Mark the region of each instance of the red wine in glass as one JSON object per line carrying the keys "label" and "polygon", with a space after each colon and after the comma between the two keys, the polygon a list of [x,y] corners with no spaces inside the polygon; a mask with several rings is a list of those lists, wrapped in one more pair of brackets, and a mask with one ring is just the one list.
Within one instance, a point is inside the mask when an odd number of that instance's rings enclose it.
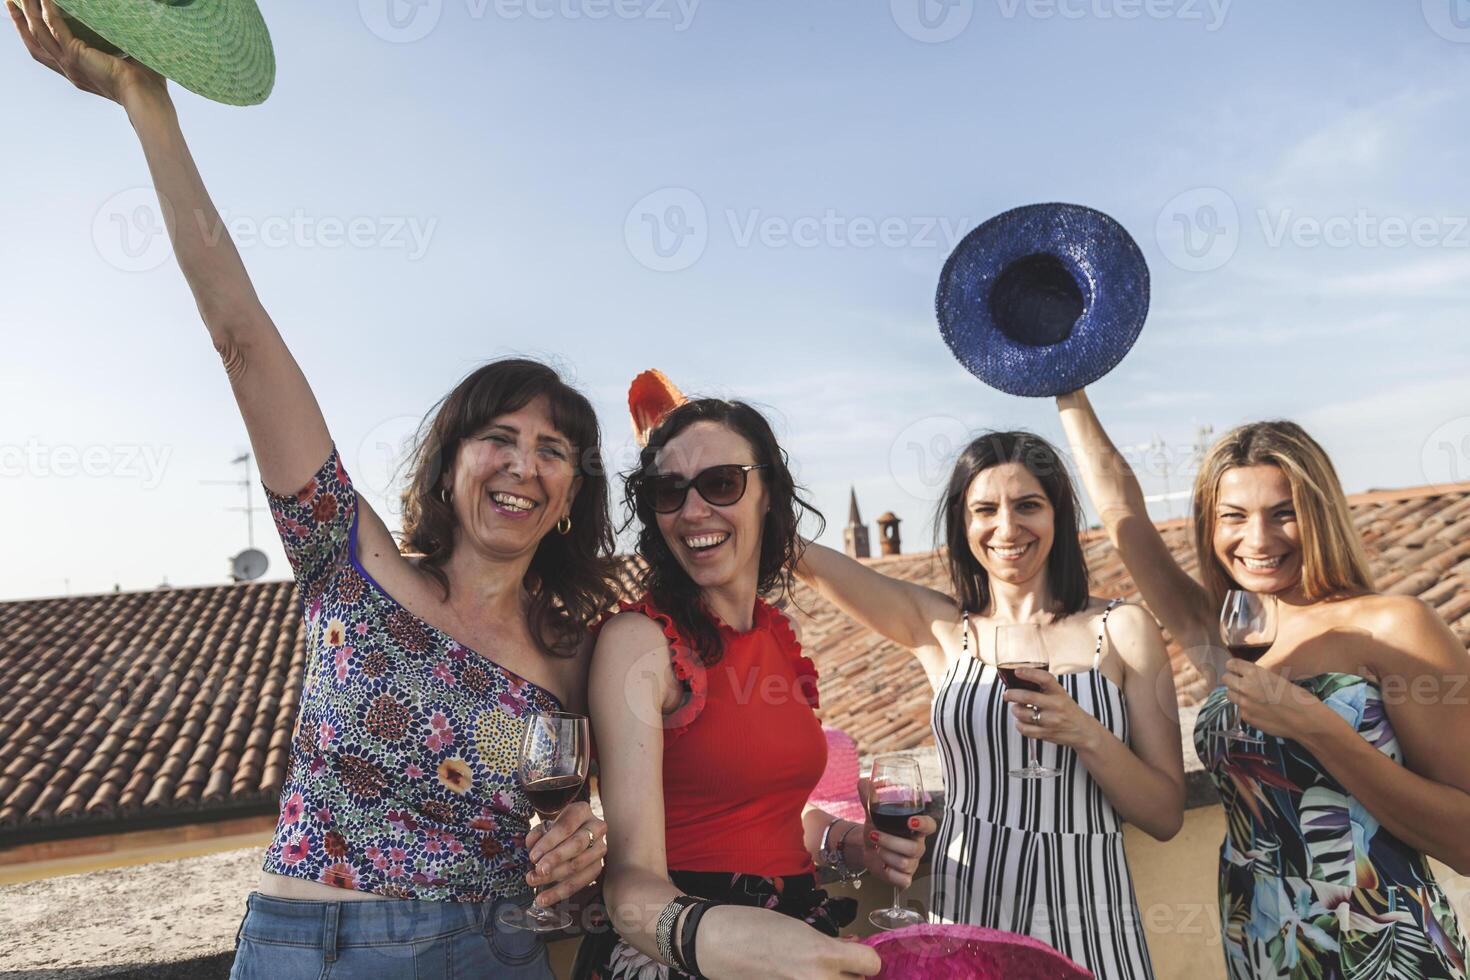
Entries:
{"label": "red wine in glass", "polygon": [[1258,661],[1271,647],[1272,643],[1241,643],[1229,645],[1230,654],[1235,658],[1254,662]]}
{"label": "red wine in glass", "polygon": [[[880,832],[907,837],[917,836],[908,828],[908,819],[922,812],[924,796],[920,766],[913,757],[904,755],[881,755],[874,758],[870,771],[868,805],[869,818]],[[893,929],[920,924],[925,920],[916,912],[901,905],[902,891],[895,886],[892,906],[871,912],[868,920],[880,929]]]}
{"label": "red wine in glass", "polygon": [[1040,693],[1041,689],[1040,684],[1017,676],[1015,671],[1022,669],[1047,670],[1049,665],[1044,662],[1012,662],[999,664],[997,669],[1007,689],[1024,690]]}
{"label": "red wine in glass", "polygon": [[[1255,662],[1275,643],[1277,630],[1277,601],[1273,595],[1252,593],[1244,590],[1229,590],[1226,595],[1220,614],[1221,638],[1234,657]],[[1226,742],[1237,742],[1258,746],[1264,745],[1264,740],[1246,729],[1237,709],[1233,711],[1235,724],[1223,733]]]}
{"label": "red wine in glass", "polygon": [[[1049,656],[1038,623],[1009,623],[996,626],[995,641],[996,668],[1006,688],[1040,693],[1040,684],[1016,676],[1016,671],[1023,668],[1049,670]],[[1060,769],[1040,764],[1034,740],[1022,736],[1025,752],[1025,763],[1022,767],[1010,769],[1009,774],[1013,777],[1025,779],[1055,778],[1061,775]]]}
{"label": "red wine in glass", "polygon": [[911,829],[909,822],[911,818],[922,815],[924,807],[905,803],[876,803],[870,809],[871,819],[876,829],[885,834],[913,839],[919,836],[918,831]]}
{"label": "red wine in glass", "polygon": [[573,774],[538,778],[522,783],[522,789],[532,806],[544,821],[549,822],[577,796],[584,782],[583,777]]}
{"label": "red wine in glass", "polygon": [[[532,711],[525,716],[516,776],[518,782],[544,823],[549,823],[578,795],[586,778],[590,762],[589,720],[585,716],[555,711]],[[528,909],[509,903],[499,913],[496,920],[505,927],[536,932],[549,932],[567,928],[573,920],[565,911],[541,907],[533,903]]]}

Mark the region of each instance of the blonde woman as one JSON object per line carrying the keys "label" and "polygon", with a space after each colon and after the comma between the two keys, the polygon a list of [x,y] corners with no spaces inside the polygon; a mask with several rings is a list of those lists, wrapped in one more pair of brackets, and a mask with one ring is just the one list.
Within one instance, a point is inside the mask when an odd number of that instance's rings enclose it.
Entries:
{"label": "blonde woman", "polygon": [[[1425,856],[1434,856],[1462,873],[1470,869],[1470,763],[1470,713],[1456,683],[1470,668],[1467,651],[1433,610],[1415,597],[1377,594],[1335,470],[1322,448],[1294,422],[1244,424],[1217,441],[1202,463],[1193,494],[1193,532],[1202,581],[1196,582],[1176,563],[1147,514],[1138,482],[1106,434],[1082,391],[1057,398],[1063,425],[1092,501],[1148,605],[1201,669],[1221,680],[1201,709],[1193,738],[1220,792],[1229,822],[1220,860],[1219,891],[1227,971],[1232,980],[1275,978],[1428,980],[1465,977],[1465,948],[1457,919]],[[1221,653],[1218,614],[1228,589],[1273,595],[1278,609],[1275,644],[1254,664]],[[1243,747],[1224,738],[1234,703],[1244,723],[1262,733],[1262,746]]]}

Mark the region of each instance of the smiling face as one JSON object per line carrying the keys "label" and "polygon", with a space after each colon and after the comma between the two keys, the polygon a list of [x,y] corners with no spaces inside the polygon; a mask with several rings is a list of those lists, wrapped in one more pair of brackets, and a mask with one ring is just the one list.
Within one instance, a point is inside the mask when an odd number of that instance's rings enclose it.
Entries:
{"label": "smiling face", "polygon": [[580,482],[575,465],[576,448],[553,424],[548,399],[539,395],[517,411],[501,415],[460,443],[452,471],[444,476],[441,486],[450,489],[459,532],[484,553],[501,557],[514,557],[534,550],[539,542],[569,512]]}
{"label": "smiling face", "polygon": [[1040,481],[1024,466],[1018,463],[1002,463],[983,470],[974,477],[965,496],[966,536],[972,554],[993,580],[1019,585],[1030,582],[1043,573],[1052,548],[1055,531],[1055,511]]}
{"label": "smiling face", "polygon": [[1244,590],[1259,593],[1278,593],[1290,590],[1300,582],[1302,565],[1301,537],[1290,482],[1279,466],[1253,465],[1228,469],[1219,478],[1212,536],[1213,553],[1225,571]]}
{"label": "smiling face", "polygon": [[[763,526],[770,499],[759,469],[748,473],[745,494],[731,506],[711,506],[692,485],[688,490],[682,507],[676,512],[656,515],[658,528],[666,544],[682,568],[701,589],[718,588],[745,580],[756,581],[759,573]],[[688,479],[711,467],[726,464],[757,464],[754,451],[746,439],[724,424],[704,420],[689,425],[658,450],[654,472]]]}

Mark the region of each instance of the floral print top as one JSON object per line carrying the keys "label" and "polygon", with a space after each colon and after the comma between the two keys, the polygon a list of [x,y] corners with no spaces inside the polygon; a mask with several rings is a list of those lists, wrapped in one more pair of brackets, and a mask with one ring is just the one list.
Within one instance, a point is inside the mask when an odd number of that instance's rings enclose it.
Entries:
{"label": "floral print top", "polygon": [[[1231,980],[1278,978],[1321,980],[1460,980],[1465,977],[1465,947],[1453,908],[1435,878],[1425,856],[1387,831],[1300,743],[1265,734],[1263,748],[1223,739],[1234,719],[1223,686],[1212,692],[1200,711],[1194,733],[1196,749],[1220,792],[1227,818],[1227,836],[1221,848],[1219,889],[1226,965]],[[1402,765],[1402,754],[1379,687],[1368,678],[1346,673],[1325,673],[1296,681],[1346,720],[1380,752]]]}
{"label": "floral print top", "polygon": [[480,901],[523,893],[529,861],[524,842],[533,810],[515,780],[523,716],[528,710],[559,710],[557,697],[465,647],[401,606],[362,569],[356,550],[358,499],[335,449],[310,482],[292,497],[266,492],[275,523],[296,578],[305,611],[306,659],[301,699],[275,834],[265,854],[264,871],[397,898],[444,901]]}

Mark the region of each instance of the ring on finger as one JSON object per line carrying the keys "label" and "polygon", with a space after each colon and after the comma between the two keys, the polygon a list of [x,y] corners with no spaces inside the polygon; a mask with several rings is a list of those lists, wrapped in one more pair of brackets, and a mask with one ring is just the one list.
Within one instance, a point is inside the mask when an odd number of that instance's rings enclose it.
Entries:
{"label": "ring on finger", "polygon": [[1033,724],[1038,725],[1041,723],[1041,709],[1034,705],[1030,706],[1031,714],[1031,719]]}
{"label": "ring on finger", "polygon": [[587,849],[592,849],[596,843],[596,836],[594,831],[590,828],[586,828],[582,828],[588,833],[588,842]]}

